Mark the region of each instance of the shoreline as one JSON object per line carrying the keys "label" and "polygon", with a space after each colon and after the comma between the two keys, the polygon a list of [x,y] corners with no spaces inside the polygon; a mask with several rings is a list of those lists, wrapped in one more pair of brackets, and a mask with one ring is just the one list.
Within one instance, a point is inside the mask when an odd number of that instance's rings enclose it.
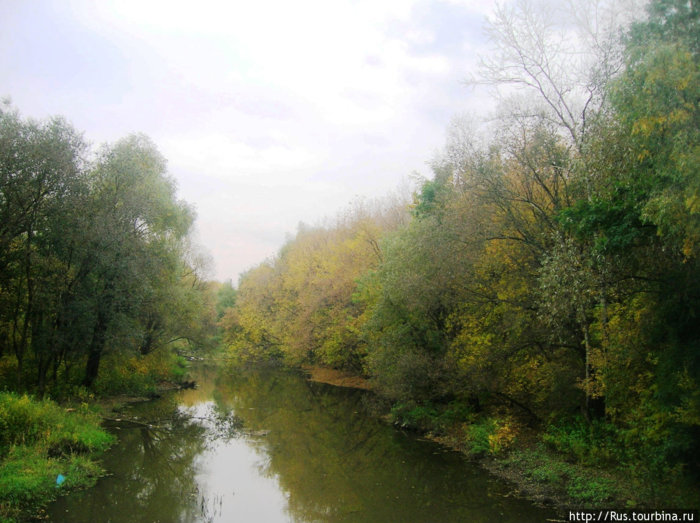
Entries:
{"label": "shoreline", "polygon": [[308,380],[340,387],[352,388],[371,391],[375,391],[368,380],[359,376],[347,372],[334,369],[308,365],[304,365],[300,367],[306,375]]}
{"label": "shoreline", "polygon": [[[564,457],[537,444],[538,432],[529,428],[523,432],[521,441],[516,440],[508,450],[496,455],[484,454],[478,455],[470,452],[461,423],[445,430],[442,436],[420,427],[402,424],[402,428],[420,434],[423,438],[440,444],[454,451],[459,452],[494,476],[512,485],[512,494],[528,500],[537,505],[553,509],[562,519],[571,509],[593,509],[615,505],[622,508],[630,508],[628,498],[609,496],[599,500],[584,501],[576,499],[566,492],[574,481],[588,480],[592,482],[597,478],[610,484],[620,480],[612,471],[605,469],[597,469],[567,462]],[[319,382],[334,386],[352,388],[378,393],[367,379],[342,371],[307,365],[301,367],[309,381]],[[618,493],[629,491],[630,485],[615,484],[614,490]],[[399,425],[388,415],[378,416],[388,423]],[[543,472],[551,469],[551,475]]]}

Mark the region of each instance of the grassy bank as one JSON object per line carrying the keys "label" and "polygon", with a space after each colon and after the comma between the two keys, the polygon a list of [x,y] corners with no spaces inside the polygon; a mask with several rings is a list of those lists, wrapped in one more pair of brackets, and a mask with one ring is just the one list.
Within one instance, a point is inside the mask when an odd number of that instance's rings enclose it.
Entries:
{"label": "grassy bank", "polygon": [[[635,508],[666,506],[694,507],[698,505],[698,496],[679,469],[662,471],[625,449],[613,427],[602,421],[590,423],[575,417],[565,421],[541,423],[534,427],[506,410],[475,412],[473,406],[459,401],[445,403],[395,402],[384,418],[398,427],[420,433],[431,439],[457,450],[478,461],[493,474],[511,482],[520,494],[536,502],[556,507],[563,512],[571,508],[598,508],[602,507]],[[369,381],[358,378],[358,387],[347,373],[314,367],[305,367],[308,379],[333,385],[369,389]]]}
{"label": "grassy bank", "polygon": [[57,496],[71,489],[91,486],[103,471],[96,459],[113,441],[113,437],[98,426],[101,419],[84,404],[74,409],[66,409],[49,400],[34,400],[27,396],[2,392],[0,396],[0,521],[5,522],[21,521],[39,513],[42,507]]}
{"label": "grassy bank", "polygon": [[603,420],[588,422],[579,417],[528,424],[504,410],[476,413],[467,405],[456,401],[448,404],[396,403],[387,418],[397,426],[418,431],[479,461],[494,474],[512,482],[520,494],[536,501],[557,507],[561,511],[573,508],[646,508],[673,507],[696,508],[700,505],[697,483],[683,467],[671,467],[658,457],[659,443],[643,435],[631,442],[629,434],[624,434]]}

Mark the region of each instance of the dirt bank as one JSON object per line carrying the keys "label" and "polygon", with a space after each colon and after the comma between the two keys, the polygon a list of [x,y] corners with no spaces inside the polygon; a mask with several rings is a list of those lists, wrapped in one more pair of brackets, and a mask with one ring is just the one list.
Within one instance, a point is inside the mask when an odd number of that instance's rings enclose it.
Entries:
{"label": "dirt bank", "polygon": [[372,390],[369,381],[363,378],[353,374],[333,369],[310,366],[303,366],[302,368],[307,374],[310,381],[325,383],[336,386],[360,389],[365,390]]}

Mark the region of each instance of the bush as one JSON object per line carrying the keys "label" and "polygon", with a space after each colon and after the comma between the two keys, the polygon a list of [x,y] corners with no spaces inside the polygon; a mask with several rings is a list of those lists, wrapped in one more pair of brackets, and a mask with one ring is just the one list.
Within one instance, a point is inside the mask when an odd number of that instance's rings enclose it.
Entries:
{"label": "bush", "polygon": [[155,392],[159,382],[182,379],[186,372],[186,360],[172,351],[160,350],[146,356],[117,354],[111,354],[103,359],[99,375],[95,383],[95,389],[98,394],[105,395],[125,394],[142,395],[147,395]]}
{"label": "bush", "polygon": [[470,425],[465,425],[464,428],[466,434],[467,446],[470,453],[477,456],[489,454],[495,456],[503,453],[509,449],[515,442],[519,430],[517,424],[512,420],[508,418],[499,420],[492,418],[483,418],[483,419]]}
{"label": "bush", "polygon": [[555,450],[563,454],[570,459],[581,464],[598,465],[615,464],[624,459],[624,450],[617,437],[617,430],[614,425],[604,420],[595,420],[589,424],[581,416],[566,420],[562,420],[557,423],[551,424],[542,435],[542,441]]}
{"label": "bush", "polygon": [[176,381],[180,381],[184,380],[187,374],[188,370],[188,364],[187,360],[183,357],[178,355],[173,360],[171,365],[171,369],[170,373],[172,378]]}
{"label": "bush", "polygon": [[439,415],[438,411],[432,404],[420,405],[412,401],[407,403],[397,403],[392,408],[390,414],[393,423],[402,427],[426,432],[432,430],[435,426]]}
{"label": "bush", "polygon": [[489,442],[489,438],[495,431],[495,425],[494,421],[490,419],[488,419],[478,424],[468,425],[466,430],[468,447],[471,454],[479,456],[489,453],[491,447]]}
{"label": "bush", "polygon": [[[683,425],[675,421],[674,416],[667,412],[651,412],[651,407],[647,406],[630,412],[627,426],[620,431],[620,437],[627,444],[628,454],[625,468],[634,482],[637,490],[644,498],[656,504],[669,501],[680,504],[688,502],[682,484],[692,477],[685,477],[684,462],[688,461],[688,451],[693,448],[692,434]],[[693,501],[697,502],[698,497],[696,489]]]}
{"label": "bush", "polygon": [[101,451],[108,447],[114,438],[99,427],[99,418],[88,410],[85,404],[78,411],[69,413],[50,400],[34,400],[25,395],[20,396],[14,393],[0,393],[0,452],[5,456],[13,446],[29,446],[37,445],[47,448],[59,448],[72,446],[90,451]]}
{"label": "bush", "polygon": [[499,454],[509,449],[515,442],[518,431],[518,426],[512,419],[505,419],[495,422],[495,430],[488,436],[489,452],[494,455]]}

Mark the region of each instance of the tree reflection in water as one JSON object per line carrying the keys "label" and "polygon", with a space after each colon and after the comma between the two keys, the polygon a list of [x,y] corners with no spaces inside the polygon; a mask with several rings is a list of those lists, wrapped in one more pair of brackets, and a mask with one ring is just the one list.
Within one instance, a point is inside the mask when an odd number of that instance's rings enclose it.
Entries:
{"label": "tree reflection in water", "polygon": [[296,373],[284,371],[260,371],[236,375],[203,368],[198,379],[199,390],[181,392],[154,402],[132,406],[124,417],[135,416],[153,427],[121,428],[119,443],[105,456],[105,466],[114,475],[100,481],[97,487],[60,500],[49,509],[52,520],[129,522],[300,521],[329,522],[352,521],[541,521],[555,515],[507,495],[509,489],[454,453],[396,430],[367,415],[363,392],[308,382]]}

